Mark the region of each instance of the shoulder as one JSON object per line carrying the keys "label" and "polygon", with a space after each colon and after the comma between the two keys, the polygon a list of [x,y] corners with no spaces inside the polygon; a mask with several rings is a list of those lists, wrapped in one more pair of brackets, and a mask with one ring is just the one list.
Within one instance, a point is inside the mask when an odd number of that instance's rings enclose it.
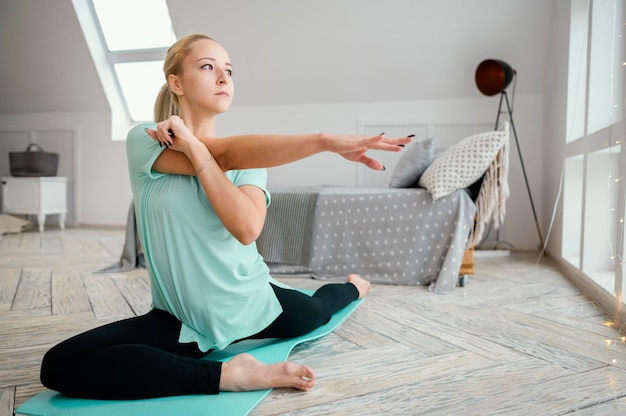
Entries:
{"label": "shoulder", "polygon": [[147,139],[145,138],[150,138],[152,140],[147,134],[146,129],[150,128],[151,129],[156,129],[156,123],[142,123],[133,127],[128,131],[126,139],[127,139],[127,143],[130,142],[143,141]]}
{"label": "shoulder", "polygon": [[153,129],[157,126],[153,123],[142,123],[131,128],[127,134],[126,147],[129,170],[132,172],[138,172],[149,173],[152,165],[158,156],[164,149],[159,146],[157,142],[150,137],[144,129],[149,128]]}
{"label": "shoulder", "polygon": [[156,143],[147,133],[146,130],[148,128],[155,129],[157,124],[151,123],[143,123],[133,127],[128,131],[126,139],[126,147],[128,152],[141,150],[147,148]]}

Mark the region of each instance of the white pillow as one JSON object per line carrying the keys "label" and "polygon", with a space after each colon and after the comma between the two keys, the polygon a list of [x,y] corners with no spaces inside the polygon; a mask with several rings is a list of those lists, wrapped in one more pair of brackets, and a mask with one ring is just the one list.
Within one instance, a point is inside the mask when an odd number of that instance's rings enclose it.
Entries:
{"label": "white pillow", "polygon": [[448,148],[430,164],[419,180],[419,185],[427,190],[432,194],[433,200],[446,196],[458,189],[467,187],[482,177],[494,159],[499,150],[509,137],[509,123],[504,121],[500,130],[481,133],[466,138]]}
{"label": "white pillow", "polygon": [[417,182],[419,178],[432,161],[433,153],[433,138],[415,140],[412,144],[403,151],[402,155],[398,160],[393,170],[389,184],[389,188],[402,188],[417,187]]}

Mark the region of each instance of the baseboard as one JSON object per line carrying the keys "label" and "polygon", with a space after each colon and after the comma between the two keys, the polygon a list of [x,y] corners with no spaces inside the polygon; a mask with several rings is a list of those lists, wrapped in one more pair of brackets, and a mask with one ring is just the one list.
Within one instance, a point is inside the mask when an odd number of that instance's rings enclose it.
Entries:
{"label": "baseboard", "polygon": [[510,251],[508,250],[488,250],[476,249],[474,252],[474,257],[477,258],[483,258],[502,257],[506,257],[510,255]]}
{"label": "baseboard", "polygon": [[610,293],[599,285],[589,277],[563,259],[551,256],[565,276],[589,298],[612,320],[616,330],[622,334],[626,333],[626,311],[620,299]]}

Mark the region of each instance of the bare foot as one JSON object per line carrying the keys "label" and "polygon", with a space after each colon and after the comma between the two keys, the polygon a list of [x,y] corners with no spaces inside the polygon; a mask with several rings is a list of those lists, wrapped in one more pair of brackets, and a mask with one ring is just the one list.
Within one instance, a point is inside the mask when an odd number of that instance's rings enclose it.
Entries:
{"label": "bare foot", "polygon": [[362,278],[356,274],[351,274],[347,276],[347,281],[353,284],[357,289],[359,293],[359,298],[364,298],[370,290],[371,286],[370,282]]}
{"label": "bare foot", "polygon": [[315,383],[315,375],[312,369],[305,365],[301,365],[290,362],[281,362],[273,364],[264,364],[251,355],[246,353],[242,353],[237,355],[227,362],[223,363],[220,381],[220,391],[245,391],[264,390],[272,388],[293,388],[305,391],[311,389]]}

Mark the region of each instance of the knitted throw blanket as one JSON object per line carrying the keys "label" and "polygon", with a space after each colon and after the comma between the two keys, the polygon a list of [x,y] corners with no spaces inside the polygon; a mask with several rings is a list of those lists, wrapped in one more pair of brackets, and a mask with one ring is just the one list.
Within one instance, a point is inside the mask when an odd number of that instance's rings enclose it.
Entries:
{"label": "knitted throw blanket", "polygon": [[468,241],[468,248],[480,242],[486,228],[490,221],[493,221],[493,226],[497,230],[504,220],[506,208],[505,204],[506,200],[509,196],[508,175],[509,157],[509,142],[508,137],[505,141],[483,177],[483,182],[476,203],[476,209],[477,209],[474,227]]}

